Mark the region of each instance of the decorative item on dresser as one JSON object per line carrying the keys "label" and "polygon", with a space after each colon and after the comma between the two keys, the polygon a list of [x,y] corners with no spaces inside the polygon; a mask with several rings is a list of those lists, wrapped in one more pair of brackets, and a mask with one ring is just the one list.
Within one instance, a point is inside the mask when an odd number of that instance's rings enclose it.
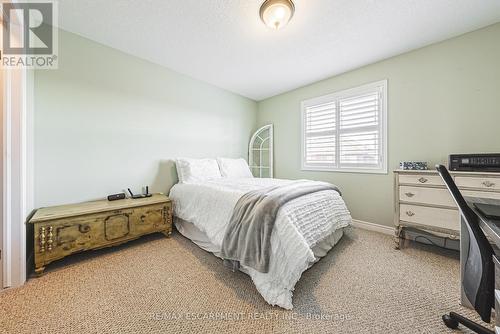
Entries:
{"label": "decorative item on dresser", "polygon": [[[458,209],[437,171],[427,170],[394,170],[395,184],[395,236],[396,248],[400,249],[404,234],[404,228],[408,227],[415,228],[443,237],[458,239],[460,234],[460,218]],[[495,199],[500,199],[500,174],[483,172],[450,172],[455,182],[464,196]]]}
{"label": "decorative item on dresser", "polygon": [[113,246],[132,240],[149,233],[160,232],[169,237],[172,231],[172,205],[170,199],[162,194],[156,194],[150,197],[139,199],[126,199],[119,201],[112,201],[102,200],[69,205],[43,208],[37,210],[28,223],[33,225],[34,231],[34,245],[35,273],[41,276],[47,264],[71,254],[82,251]]}
{"label": "decorative item on dresser", "polygon": [[401,170],[428,170],[428,166],[427,162],[418,162],[410,161],[406,161],[404,162],[400,162],[400,164],[399,166]]}

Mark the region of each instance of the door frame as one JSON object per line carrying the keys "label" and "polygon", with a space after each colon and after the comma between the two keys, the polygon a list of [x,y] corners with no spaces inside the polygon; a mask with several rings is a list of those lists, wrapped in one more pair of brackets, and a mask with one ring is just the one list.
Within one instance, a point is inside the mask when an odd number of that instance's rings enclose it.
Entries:
{"label": "door frame", "polygon": [[3,124],[5,100],[4,97],[4,80],[5,74],[3,70],[0,70],[0,90],[1,94],[0,101],[0,146],[2,149],[2,154],[0,160],[0,219],[0,289],[4,288],[3,271],[4,273],[4,262],[5,252],[3,251],[4,237],[4,223],[3,208],[4,178],[4,153],[3,155],[4,131]]}
{"label": "door frame", "polygon": [[2,193],[1,204],[2,254],[2,280],[0,284],[0,288],[16,287],[22,285],[26,280],[27,271],[26,250],[26,226],[25,222],[34,207],[34,179],[33,175],[34,149],[34,115],[33,111],[34,93],[34,72],[25,68],[13,69],[2,68],[3,92],[2,121],[2,176],[1,189]]}
{"label": "door frame", "polygon": [[3,238],[2,242],[3,288],[20,286],[26,281],[26,219],[34,207],[33,184],[33,115],[32,111],[33,91],[33,71],[24,69],[4,70],[3,115],[3,143],[2,218],[2,234]]}

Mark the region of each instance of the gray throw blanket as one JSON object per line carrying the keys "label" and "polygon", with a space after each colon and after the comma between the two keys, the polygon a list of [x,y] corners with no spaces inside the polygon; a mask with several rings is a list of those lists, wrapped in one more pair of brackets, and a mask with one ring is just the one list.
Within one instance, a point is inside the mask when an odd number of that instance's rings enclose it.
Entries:
{"label": "gray throw blanket", "polygon": [[265,274],[269,271],[269,263],[271,248],[271,235],[279,209],[288,202],[301,196],[325,190],[334,190],[341,194],[337,186],[322,182],[299,180],[285,185],[272,187],[248,192],[239,199],[235,206],[222,243],[221,257],[233,266],[233,270],[238,268],[240,264],[250,267]]}

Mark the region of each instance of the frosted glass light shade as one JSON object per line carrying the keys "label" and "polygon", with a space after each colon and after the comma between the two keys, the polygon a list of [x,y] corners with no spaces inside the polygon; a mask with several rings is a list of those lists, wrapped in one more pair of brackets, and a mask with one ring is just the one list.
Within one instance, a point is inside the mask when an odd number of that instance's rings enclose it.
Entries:
{"label": "frosted glass light shade", "polygon": [[276,30],[281,28],[285,26],[290,20],[294,16],[295,6],[291,0],[266,0],[262,5],[260,9],[260,16],[262,21],[269,27]]}

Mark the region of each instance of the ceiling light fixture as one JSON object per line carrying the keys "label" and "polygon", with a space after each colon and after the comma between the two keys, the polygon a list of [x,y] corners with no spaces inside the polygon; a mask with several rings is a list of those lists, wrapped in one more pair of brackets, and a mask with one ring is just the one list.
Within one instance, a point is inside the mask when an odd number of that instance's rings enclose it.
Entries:
{"label": "ceiling light fixture", "polygon": [[294,14],[295,10],[295,6],[292,0],[267,0],[260,6],[260,16],[262,21],[269,27],[277,30],[283,27],[290,21]]}

